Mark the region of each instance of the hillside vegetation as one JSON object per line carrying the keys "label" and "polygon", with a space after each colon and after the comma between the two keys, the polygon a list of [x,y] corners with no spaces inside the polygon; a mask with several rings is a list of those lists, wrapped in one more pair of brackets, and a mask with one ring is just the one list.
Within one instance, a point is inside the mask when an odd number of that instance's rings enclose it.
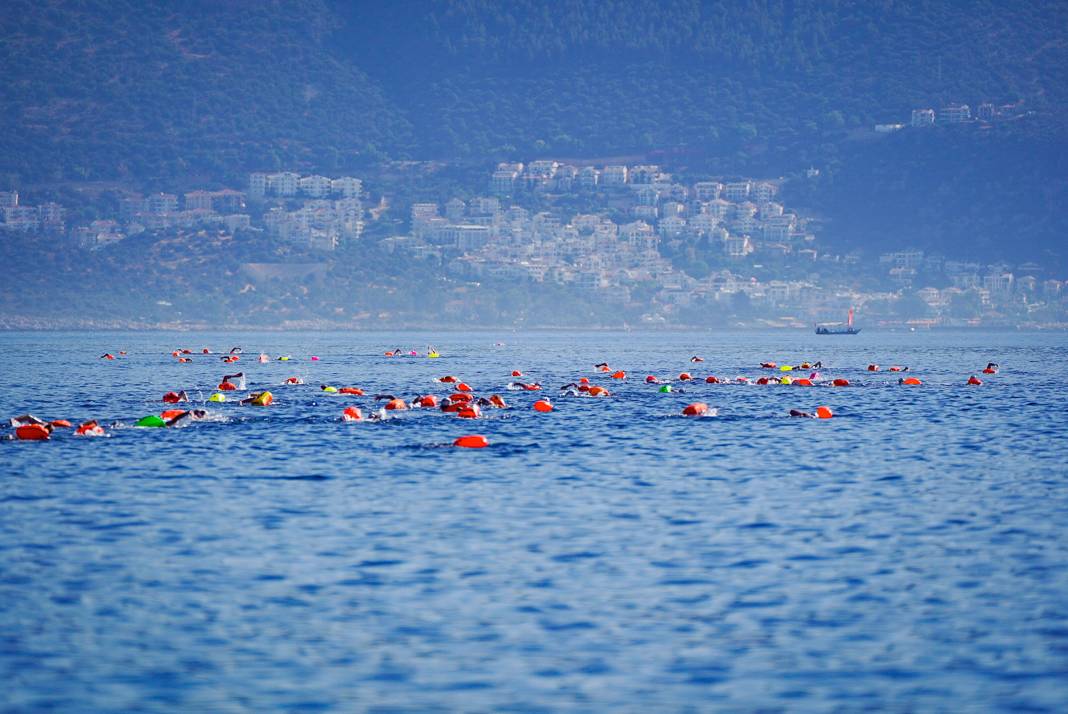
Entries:
{"label": "hillside vegetation", "polygon": [[[404,2],[258,1],[8,0],[0,17],[0,99],[0,183],[5,188],[98,178],[159,189],[196,176],[237,185],[248,170],[356,171],[369,176],[383,158],[440,159],[484,171],[494,159],[643,157],[695,172],[788,177],[814,165],[823,171],[818,185],[795,187],[797,205],[821,212],[837,245],[922,243],[935,249],[968,246],[986,252],[1010,237],[1037,256],[1059,251],[1065,220],[1068,69],[1068,4],[1059,2],[791,0],[408,0]],[[907,121],[910,109],[954,102],[1020,102],[1031,118],[993,131],[993,141],[963,126],[876,142],[860,139],[875,123]]]}

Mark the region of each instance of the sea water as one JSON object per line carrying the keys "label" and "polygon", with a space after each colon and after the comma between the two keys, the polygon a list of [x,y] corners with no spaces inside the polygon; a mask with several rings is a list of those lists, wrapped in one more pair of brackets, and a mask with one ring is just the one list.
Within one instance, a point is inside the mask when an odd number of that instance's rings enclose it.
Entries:
{"label": "sea water", "polygon": [[[1,333],[0,415],[101,420],[110,436],[84,439],[61,431],[50,443],[0,442],[0,709],[7,711],[527,711],[1066,710],[1068,702],[1068,338],[1062,333],[865,332],[857,336],[818,337],[806,332],[578,333]],[[447,395],[442,375],[456,375],[482,394],[501,393],[511,406],[472,422],[433,410],[413,410],[379,423],[342,423],[345,405],[373,411],[375,393]],[[209,403],[212,419],[183,428],[136,429],[136,419],[163,410],[162,393],[183,388],[199,403],[233,367],[245,371],[250,389],[270,388],[276,400],[268,409]],[[766,362],[823,361],[822,377],[847,377],[853,386],[840,388],[674,382],[672,394],[643,383],[644,376],[759,377]],[[557,388],[584,376],[611,389],[609,398],[561,398]],[[220,351],[244,347],[238,364],[199,354],[183,365],[169,354],[176,348]],[[506,391],[512,369],[545,386],[542,392]],[[689,420],[679,413],[689,401],[706,401],[719,416]],[[812,411],[821,404],[835,411],[831,420],[789,418],[790,408]],[[457,435],[486,434],[486,450],[453,449]],[[432,343],[441,359],[384,357],[392,348],[425,352]],[[923,386],[900,387],[891,365],[907,365]],[[324,394],[318,385],[363,387],[366,398]],[[1002,368],[976,388],[964,383],[991,360]],[[592,368],[603,360],[629,377],[616,381]],[[553,397],[553,413],[534,412],[532,401]],[[306,385],[282,386],[290,375]]]}

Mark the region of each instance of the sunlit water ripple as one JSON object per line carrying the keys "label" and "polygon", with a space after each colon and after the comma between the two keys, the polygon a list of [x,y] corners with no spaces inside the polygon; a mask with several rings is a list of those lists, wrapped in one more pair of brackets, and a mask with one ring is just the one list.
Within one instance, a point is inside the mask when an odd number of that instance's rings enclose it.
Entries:
{"label": "sunlit water ripple", "polygon": [[[63,435],[48,443],[0,442],[0,707],[5,710],[130,711],[599,711],[1064,709],[1068,708],[1068,433],[1066,337],[1060,334],[911,333],[832,337],[776,332],[663,334],[108,333],[0,335],[8,368],[0,377],[0,414],[132,422],[162,409],[160,394],[183,387],[203,399],[227,368],[214,355],[178,365],[170,349],[244,345],[249,386],[270,386],[278,401],[268,409],[211,404],[225,419],[178,429],[114,429],[110,438],[84,439]],[[318,383],[411,395],[449,392],[431,378],[452,373],[513,405],[473,423],[432,411],[410,412],[386,423],[342,424],[342,408],[372,400],[323,395]],[[859,386],[842,389],[693,384],[669,395],[639,381],[646,373],[760,377],[756,364],[818,359]],[[609,399],[556,399],[557,411],[543,416],[529,409],[540,393],[503,392],[514,368],[552,388],[586,375],[614,390]],[[925,386],[901,388],[893,375],[863,371],[870,362],[910,364]],[[429,341],[444,351],[443,359],[388,359],[381,352],[393,346],[424,348]],[[447,446],[461,433],[485,433],[492,447],[475,451]],[[695,399],[719,409],[719,417],[689,420],[676,415]],[[962,383],[991,359],[1003,369],[976,389]],[[593,374],[601,359],[629,371],[626,384]],[[832,420],[790,419],[788,409],[834,408]],[[259,351],[294,355],[294,362],[256,364]],[[308,387],[278,387],[290,374],[305,377]],[[122,348],[129,358],[109,363],[96,357]]]}

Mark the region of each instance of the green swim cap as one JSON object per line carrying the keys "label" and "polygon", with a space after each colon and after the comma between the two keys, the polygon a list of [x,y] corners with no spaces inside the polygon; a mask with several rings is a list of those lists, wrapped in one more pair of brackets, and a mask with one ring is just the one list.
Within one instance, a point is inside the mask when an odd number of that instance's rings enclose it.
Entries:
{"label": "green swim cap", "polygon": [[672,388],[671,385],[662,385],[658,391],[661,393],[668,393],[672,392]]}

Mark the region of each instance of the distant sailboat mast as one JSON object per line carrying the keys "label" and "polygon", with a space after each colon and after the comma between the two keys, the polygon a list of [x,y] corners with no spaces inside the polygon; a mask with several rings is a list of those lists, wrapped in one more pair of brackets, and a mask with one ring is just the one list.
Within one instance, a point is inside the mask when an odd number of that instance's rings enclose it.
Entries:
{"label": "distant sailboat mast", "polygon": [[854,309],[850,306],[848,313],[847,326],[852,328],[854,320]]}

